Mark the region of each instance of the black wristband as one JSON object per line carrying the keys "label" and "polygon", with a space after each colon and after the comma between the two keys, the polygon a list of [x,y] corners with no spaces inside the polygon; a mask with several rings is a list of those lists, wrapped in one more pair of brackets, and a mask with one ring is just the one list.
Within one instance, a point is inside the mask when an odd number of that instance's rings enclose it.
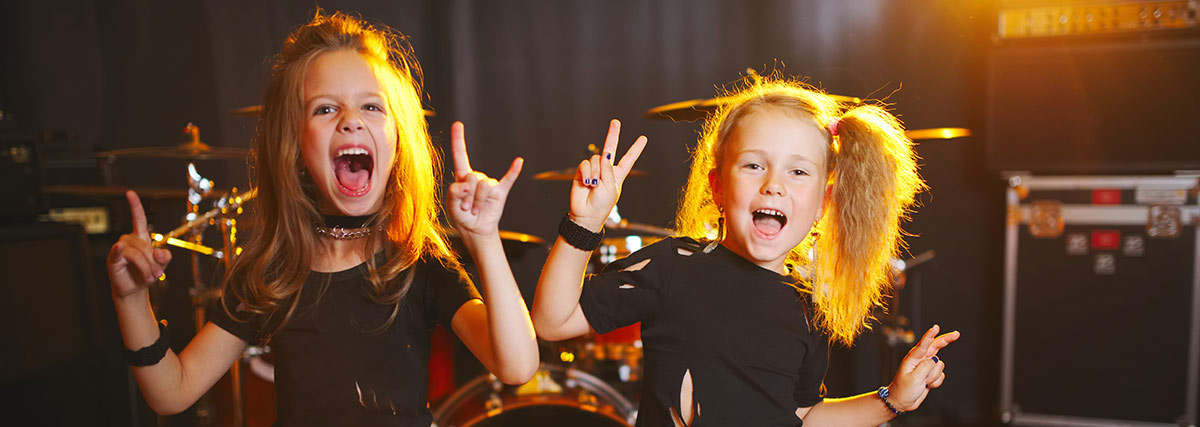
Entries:
{"label": "black wristband", "polygon": [[123,354],[128,364],[132,366],[139,367],[149,366],[157,364],[164,356],[169,347],[169,342],[167,324],[166,320],[159,320],[159,331],[160,335],[156,341],[152,344],[135,351],[122,347]]}
{"label": "black wristband", "polygon": [[585,251],[593,251],[598,247],[603,238],[603,229],[598,233],[592,231],[584,227],[579,225],[570,219],[569,215],[564,215],[559,225],[558,230],[559,235],[563,237],[564,241],[576,248]]}

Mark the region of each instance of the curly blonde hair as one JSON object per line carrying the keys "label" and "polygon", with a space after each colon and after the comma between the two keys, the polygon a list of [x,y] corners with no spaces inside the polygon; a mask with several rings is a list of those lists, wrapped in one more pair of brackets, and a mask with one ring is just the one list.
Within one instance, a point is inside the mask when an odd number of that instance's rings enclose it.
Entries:
{"label": "curly blonde hair", "polygon": [[[870,326],[872,307],[882,306],[882,296],[890,287],[891,261],[904,245],[900,221],[908,218],[918,193],[927,187],[917,171],[917,156],[898,119],[881,107],[872,105],[844,105],[821,91],[800,81],[771,75],[724,94],[729,100],[705,122],[699,144],[692,154],[692,168],[679,204],[675,225],[680,234],[702,240],[719,240],[723,238],[722,214],[714,202],[709,177],[711,172],[721,167],[724,155],[723,144],[745,117],[752,112],[769,108],[783,110],[811,120],[827,138],[826,169],[831,187],[826,213],[813,227],[815,233],[811,233],[787,255],[787,263],[800,267],[791,271],[798,288],[811,294],[816,309],[815,322],[828,333],[832,341],[851,345],[855,337]],[[837,136],[830,133],[830,124],[837,128]]]}
{"label": "curly blonde hair", "polygon": [[292,316],[319,243],[314,227],[324,224],[315,199],[315,183],[301,172],[304,168],[300,147],[305,75],[310,63],[320,55],[338,50],[360,53],[371,65],[382,89],[396,129],[396,156],[380,209],[369,223],[386,226],[386,233],[372,233],[366,248],[383,248],[386,259],[379,265],[371,254],[365,254],[373,302],[393,306],[389,319],[375,330],[383,330],[394,321],[401,301],[412,283],[412,266],[423,257],[430,257],[454,269],[460,265],[445,239],[438,217],[442,206],[439,200],[442,160],[431,142],[421,104],[421,70],[403,36],[386,27],[377,28],[359,18],[338,12],[328,16],[319,10],[312,20],[289,35],[276,58],[266,92],[251,162],[251,181],[258,191],[253,211],[260,225],[228,272],[222,297],[225,308],[240,306],[251,314],[266,315],[277,333]]}

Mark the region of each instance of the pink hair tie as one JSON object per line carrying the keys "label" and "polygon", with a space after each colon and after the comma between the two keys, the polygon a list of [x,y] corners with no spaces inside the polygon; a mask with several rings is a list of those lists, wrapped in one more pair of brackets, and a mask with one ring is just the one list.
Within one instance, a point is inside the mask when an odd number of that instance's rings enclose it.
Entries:
{"label": "pink hair tie", "polygon": [[833,122],[828,125],[828,129],[831,135],[833,136],[837,136],[838,134],[838,125],[840,121],[840,119],[835,119]]}

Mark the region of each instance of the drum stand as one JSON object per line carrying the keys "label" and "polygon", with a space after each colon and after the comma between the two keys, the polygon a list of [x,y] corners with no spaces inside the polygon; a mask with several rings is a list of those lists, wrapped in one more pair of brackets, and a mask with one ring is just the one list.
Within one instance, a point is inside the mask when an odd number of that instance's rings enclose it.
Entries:
{"label": "drum stand", "polygon": [[[886,297],[888,310],[880,317],[882,347],[881,345],[880,371],[882,383],[887,385],[892,380],[891,375],[895,373],[901,361],[907,353],[908,348],[912,346],[916,339],[912,326],[920,323],[920,284],[919,275],[914,275],[910,284],[907,276],[910,271],[917,266],[933,259],[936,253],[931,249],[907,260],[893,259],[891,268],[892,292]],[[908,295],[913,301],[910,308],[911,316],[902,316],[900,308],[901,301],[899,293],[905,288],[909,289]],[[895,425],[889,422],[882,426]]]}
{"label": "drum stand", "polygon": [[[202,215],[199,211],[199,203],[212,193],[213,182],[199,175],[193,163],[188,161],[188,185],[186,223],[164,235],[152,234],[155,246],[172,245],[187,249],[191,252],[193,286],[189,291],[197,334],[202,330],[206,322],[206,310],[215,302],[220,302],[221,289],[208,286],[201,273],[200,264],[200,255],[208,255],[222,261],[227,272],[239,251],[236,240],[236,215],[242,212],[241,204],[254,196],[256,192],[252,190],[239,195],[236,188],[216,202],[214,208]],[[230,368],[229,373],[232,386],[230,390],[233,426],[244,427],[246,423],[245,403],[243,393],[243,381],[240,368],[243,358],[239,358]],[[206,393],[196,402],[195,411],[198,426],[217,425],[211,391]],[[219,224],[223,242],[222,250],[218,250],[202,245],[203,233],[209,224]],[[257,351],[257,347],[251,347],[248,352]],[[186,240],[177,238],[186,235]]]}

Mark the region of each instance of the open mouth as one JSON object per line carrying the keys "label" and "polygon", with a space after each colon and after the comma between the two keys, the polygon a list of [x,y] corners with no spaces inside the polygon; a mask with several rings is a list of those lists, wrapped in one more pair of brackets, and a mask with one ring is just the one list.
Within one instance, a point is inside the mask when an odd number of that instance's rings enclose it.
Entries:
{"label": "open mouth", "polygon": [[370,180],[374,164],[370,152],[364,148],[358,147],[348,147],[337,151],[333,159],[333,170],[340,189],[344,193],[351,196],[360,196],[367,193],[370,188]]}
{"label": "open mouth", "polygon": [[780,211],[773,209],[758,209],[752,212],[753,222],[756,229],[761,233],[769,236],[777,234],[785,225],[787,221],[787,217]]}

